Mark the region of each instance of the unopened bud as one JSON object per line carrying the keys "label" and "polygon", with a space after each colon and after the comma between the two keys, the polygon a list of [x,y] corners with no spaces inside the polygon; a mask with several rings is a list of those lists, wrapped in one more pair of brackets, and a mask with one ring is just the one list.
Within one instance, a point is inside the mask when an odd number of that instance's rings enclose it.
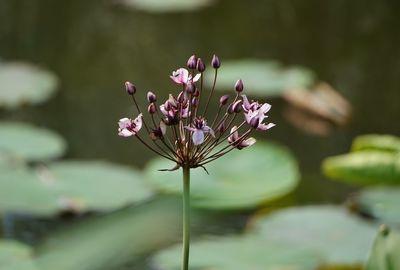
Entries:
{"label": "unopened bud", "polygon": [[197,59],[197,63],[196,67],[198,71],[202,73],[203,72],[205,71],[206,67],[204,63],[201,58],[199,58]]}
{"label": "unopened bud", "polygon": [[242,92],[244,88],[243,82],[240,78],[235,84],[235,90],[240,93],[241,92]]}
{"label": "unopened bud", "polygon": [[221,63],[217,55],[214,54],[212,60],[212,64],[213,68],[218,69],[220,67]]}
{"label": "unopened bud", "polygon": [[229,99],[229,95],[223,95],[222,97],[221,95],[219,102],[220,100],[220,106],[223,106],[227,104],[225,103],[227,103]]}
{"label": "unopened bud", "polygon": [[192,105],[193,107],[197,107],[199,105],[199,101],[198,98],[194,97],[192,99]]}
{"label": "unopened bud", "polygon": [[154,114],[156,111],[156,107],[154,103],[150,103],[148,107],[148,111],[150,114]]}
{"label": "unopened bud", "polygon": [[150,91],[147,93],[147,99],[149,103],[157,102],[156,101],[156,95]]}
{"label": "unopened bud", "polygon": [[178,95],[177,97],[177,101],[180,103],[184,103],[185,99],[185,94],[182,90]]}
{"label": "unopened bud", "polygon": [[193,55],[188,59],[187,63],[187,67],[190,69],[196,69],[197,63],[197,59],[195,55]]}
{"label": "unopened bud", "polygon": [[199,97],[200,93],[201,92],[197,89],[196,89],[193,94],[194,97]]}
{"label": "unopened bud", "polygon": [[136,89],[135,85],[128,81],[126,83],[125,81],[126,92],[130,95],[132,95],[136,93]]}
{"label": "unopened bud", "polygon": [[217,130],[221,133],[223,133],[225,130],[225,121],[223,121],[219,126]]}
{"label": "unopened bud", "polygon": [[231,103],[228,107],[227,112],[228,114],[232,114],[234,112],[233,105],[235,104]]}
{"label": "unopened bud", "polygon": [[253,128],[257,128],[259,124],[259,118],[257,117],[253,117],[250,121],[250,123],[249,123]]}
{"label": "unopened bud", "polygon": [[194,83],[192,82],[188,82],[185,86],[185,88],[186,92],[190,94],[195,92],[196,88]]}
{"label": "unopened bud", "polygon": [[236,101],[233,105],[233,110],[235,113],[239,113],[240,112],[242,107],[241,104],[242,106],[242,102],[243,101],[240,100]]}

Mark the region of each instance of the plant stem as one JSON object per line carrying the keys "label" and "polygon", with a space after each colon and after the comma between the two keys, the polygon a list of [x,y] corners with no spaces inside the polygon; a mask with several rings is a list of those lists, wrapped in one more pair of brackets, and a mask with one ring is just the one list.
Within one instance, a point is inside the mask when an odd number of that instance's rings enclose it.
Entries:
{"label": "plant stem", "polygon": [[188,270],[189,262],[189,256],[190,234],[190,166],[185,164],[182,168],[183,170],[183,249],[182,266],[182,270]]}

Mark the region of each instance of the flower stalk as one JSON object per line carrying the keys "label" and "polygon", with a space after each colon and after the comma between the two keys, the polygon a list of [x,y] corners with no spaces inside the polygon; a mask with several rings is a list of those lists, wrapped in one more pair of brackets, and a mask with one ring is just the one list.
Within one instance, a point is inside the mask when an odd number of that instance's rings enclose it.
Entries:
{"label": "flower stalk", "polygon": [[[182,270],[189,270],[190,216],[190,169],[201,167],[207,172],[205,165],[236,149],[241,150],[256,143],[256,139],[250,136],[253,131],[265,131],[271,128],[276,124],[264,122],[271,107],[268,103],[261,103],[248,99],[243,93],[244,85],[242,80],[238,80],[233,86],[235,93],[233,101],[229,103],[230,95],[224,95],[218,98],[218,112],[214,115],[208,115],[208,109],[213,99],[215,92],[218,70],[222,64],[218,56],[214,55],[210,65],[214,68],[214,78],[211,88],[207,92],[203,77],[206,66],[202,59],[192,55],[187,62],[188,70],[184,68],[179,68],[170,75],[171,80],[179,86],[178,92],[170,94],[164,102],[157,104],[159,100],[155,93],[149,91],[146,97],[148,117],[144,115],[135,97],[137,90],[136,86],[129,82],[125,83],[126,92],[131,97],[138,116],[133,119],[126,117],[119,120],[118,134],[122,137],[135,137],[149,149],[153,152],[177,164],[171,169],[164,169],[160,171],[173,171],[182,167],[183,177],[183,241]],[[143,126],[147,134],[139,135]],[[201,103],[202,95],[204,100],[205,105]],[[213,121],[207,121],[207,117]],[[199,81],[200,86],[196,87]]]}

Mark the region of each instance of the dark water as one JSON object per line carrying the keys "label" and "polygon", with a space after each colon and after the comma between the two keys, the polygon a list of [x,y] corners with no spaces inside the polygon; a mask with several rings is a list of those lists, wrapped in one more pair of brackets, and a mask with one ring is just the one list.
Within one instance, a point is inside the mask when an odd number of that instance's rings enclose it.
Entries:
{"label": "dark water", "polygon": [[346,152],[354,136],[366,133],[381,133],[400,134],[400,1],[294,0],[267,0],[259,1],[221,0],[211,7],[190,13],[153,14],[126,9],[113,5],[108,1],[0,0],[0,57],[7,60],[26,60],[55,71],[61,82],[59,91],[51,101],[43,105],[3,114],[5,118],[29,121],[54,129],[63,135],[69,143],[68,158],[92,159],[104,159],[142,167],[153,155],[134,141],[128,143],[116,135],[116,121],[131,111],[130,103],[124,92],[123,81],[133,80],[143,93],[152,90],[165,97],[172,88],[167,74],[186,63],[187,57],[194,53],[209,60],[214,52],[223,60],[246,58],[275,59],[289,65],[302,65],[315,70],[319,78],[329,82],[352,103],[354,110],[352,121],[348,126],[337,130],[325,137],[307,135],[289,124],[282,116],[285,105],[281,99],[272,99],[273,110],[269,118],[279,125],[266,135],[265,139],[280,142],[292,150],[299,161],[302,173],[302,182],[292,198],[298,203],[342,203],[352,190],[349,186],[327,180],[320,172],[320,164],[323,157]]}

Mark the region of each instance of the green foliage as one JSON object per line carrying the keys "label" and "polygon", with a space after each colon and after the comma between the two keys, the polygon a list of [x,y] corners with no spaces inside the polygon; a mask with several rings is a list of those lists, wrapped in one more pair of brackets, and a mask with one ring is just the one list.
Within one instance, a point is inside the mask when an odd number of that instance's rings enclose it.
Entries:
{"label": "green foliage", "polygon": [[[270,242],[255,236],[227,236],[225,237],[215,238],[194,242],[191,246],[191,256],[190,261],[191,269],[205,270],[207,269],[230,270],[241,270],[245,269],[258,270],[286,269],[297,270],[306,270],[315,269],[320,262],[319,258],[315,253],[283,244],[279,242]],[[161,269],[176,270],[180,269],[180,264],[181,246],[177,245],[167,249],[159,253],[153,258],[153,262],[157,269]]]}
{"label": "green foliage", "polygon": [[28,246],[18,242],[10,240],[0,240],[0,270],[39,270],[35,266],[32,260],[32,249]]}
{"label": "green foliage", "polygon": [[365,214],[373,217],[382,222],[391,226],[396,226],[400,228],[400,188],[386,187],[377,187],[373,188],[370,188],[363,190],[357,195],[356,200],[358,210]]}
{"label": "green foliage", "polygon": [[383,151],[360,151],[342,155],[336,156],[325,159],[322,166],[324,173],[329,177],[339,180],[356,184],[364,185],[371,184],[375,184],[400,185],[400,153],[395,153]]}
{"label": "green foliage", "polygon": [[382,225],[380,230],[377,236],[369,258],[365,268],[365,270],[393,270],[400,269],[400,233],[390,230],[386,226]]}
{"label": "green foliage", "polygon": [[16,62],[6,63],[0,61],[0,108],[13,109],[26,104],[37,104],[46,101],[55,92],[58,82],[56,75],[49,71],[41,69],[28,63]]}
{"label": "green foliage", "polygon": [[62,137],[52,131],[36,127],[29,124],[13,122],[0,122],[0,156],[9,156],[13,158],[20,158],[29,161],[44,161],[59,157],[64,154],[66,147],[66,143]]}
{"label": "green foliage", "polygon": [[141,173],[129,167],[98,161],[65,161],[51,164],[48,168],[44,167],[35,171],[22,167],[17,169],[13,168],[4,168],[0,170],[0,212],[20,212],[43,216],[51,216],[63,211],[84,212],[92,210],[107,211],[122,207],[132,203],[142,202],[150,197],[152,193],[142,180]]}
{"label": "green foliage", "polygon": [[[223,90],[232,90],[233,92],[235,82],[239,79],[243,80],[245,87],[245,93],[262,97],[271,96],[278,96],[282,95],[284,91],[292,87],[310,87],[315,81],[315,74],[311,71],[302,67],[293,67],[285,68],[279,63],[280,62],[244,59],[245,60],[239,60],[225,61],[222,63],[223,67],[218,72],[218,80],[216,89]],[[210,86],[214,77],[213,72],[209,70],[206,76],[206,80]]]}
{"label": "green foliage", "polygon": [[[285,149],[275,144],[258,142],[256,146],[241,151],[237,150],[233,151],[227,155],[207,165],[210,176],[201,168],[191,170],[191,198],[193,207],[208,209],[224,209],[229,210],[249,208],[255,207],[265,202],[276,199],[288,193],[294,189],[299,179],[299,173],[296,161],[290,153]],[[155,188],[163,192],[175,194],[180,194],[182,190],[182,174],[181,170],[170,172],[160,172],[159,169],[173,168],[174,164],[161,159],[157,159],[149,163],[146,169],[147,179]]]}
{"label": "green foliage", "polygon": [[271,241],[286,244],[293,248],[312,250],[319,254],[323,258],[322,263],[335,269],[337,267],[349,267],[363,264],[367,258],[368,252],[372,245],[375,232],[375,227],[367,223],[348,213],[342,208],[334,206],[309,206],[307,207],[296,207],[283,210],[269,215],[256,218],[254,224],[253,233],[264,239],[267,243]]}
{"label": "green foliage", "polygon": [[121,0],[121,3],[125,5],[136,9],[154,13],[175,12],[191,11],[199,9],[209,5],[215,1],[211,0],[167,0],[169,1],[161,0]]}
{"label": "green foliage", "polygon": [[364,135],[356,137],[353,141],[352,146],[352,151],[373,150],[385,151],[392,152],[400,152],[400,138],[396,136],[388,135],[382,135],[371,134],[367,135]]}
{"label": "green foliage", "polygon": [[137,259],[161,247],[176,241],[180,234],[181,226],[180,206],[175,200],[164,199],[133,207],[126,208],[107,215],[88,218],[62,228],[57,232],[49,235],[45,241],[39,245],[36,251],[36,263],[43,270],[109,270]]}

